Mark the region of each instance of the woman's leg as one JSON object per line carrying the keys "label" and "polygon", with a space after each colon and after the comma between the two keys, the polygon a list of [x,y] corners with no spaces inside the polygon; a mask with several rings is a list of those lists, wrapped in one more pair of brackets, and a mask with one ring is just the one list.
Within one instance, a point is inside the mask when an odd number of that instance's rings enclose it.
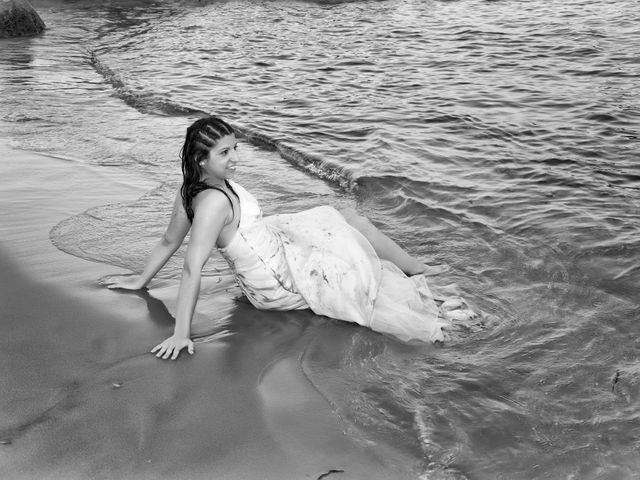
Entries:
{"label": "woman's leg", "polygon": [[407,253],[396,243],[377,229],[367,218],[360,215],[353,209],[345,209],[340,211],[347,223],[360,232],[370,243],[380,258],[390,261],[400,268],[406,275],[413,275],[424,272],[427,268],[427,266]]}

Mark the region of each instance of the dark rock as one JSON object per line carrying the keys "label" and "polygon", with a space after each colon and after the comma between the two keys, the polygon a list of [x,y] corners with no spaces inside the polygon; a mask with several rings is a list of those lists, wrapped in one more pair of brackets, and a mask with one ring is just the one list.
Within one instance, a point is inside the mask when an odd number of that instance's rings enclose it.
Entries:
{"label": "dark rock", "polygon": [[0,38],[4,38],[24,36],[31,36],[39,34],[45,29],[45,25],[40,17],[27,0],[0,0]]}

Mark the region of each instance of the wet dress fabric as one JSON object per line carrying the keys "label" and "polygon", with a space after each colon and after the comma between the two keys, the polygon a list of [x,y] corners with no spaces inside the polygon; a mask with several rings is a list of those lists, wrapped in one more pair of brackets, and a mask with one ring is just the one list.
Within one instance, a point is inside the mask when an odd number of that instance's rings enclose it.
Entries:
{"label": "wet dress fabric", "polygon": [[348,224],[337,210],[329,206],[323,206],[292,214],[281,214],[264,217],[256,199],[236,182],[228,182],[240,200],[240,222],[237,233],[226,247],[218,249],[231,268],[240,287],[249,301],[258,309],[279,310],[311,309],[314,313],[364,326],[378,332],[391,335],[403,341],[438,341],[444,339],[442,328],[449,324],[442,315],[423,275],[408,277],[395,265],[378,257],[373,248],[363,235]]}

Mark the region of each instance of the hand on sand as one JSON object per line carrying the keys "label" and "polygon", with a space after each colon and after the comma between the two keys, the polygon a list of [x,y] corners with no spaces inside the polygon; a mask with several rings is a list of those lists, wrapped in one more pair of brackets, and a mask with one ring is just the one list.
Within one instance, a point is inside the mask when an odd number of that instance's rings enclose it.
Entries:
{"label": "hand on sand", "polygon": [[131,274],[123,275],[108,275],[103,277],[98,280],[99,284],[103,285],[110,289],[141,290],[145,286],[140,276],[136,274]]}
{"label": "hand on sand", "polygon": [[151,351],[151,353],[155,353],[158,358],[175,360],[178,356],[181,350],[186,347],[189,354],[194,354],[194,344],[189,338],[177,337],[174,335],[165,340],[156,346]]}

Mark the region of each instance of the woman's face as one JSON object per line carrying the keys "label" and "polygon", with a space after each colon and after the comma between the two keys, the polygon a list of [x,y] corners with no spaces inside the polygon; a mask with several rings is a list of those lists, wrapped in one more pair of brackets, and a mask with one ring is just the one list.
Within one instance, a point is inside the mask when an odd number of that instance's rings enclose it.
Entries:
{"label": "woman's face", "polygon": [[238,161],[237,146],[237,142],[235,134],[223,136],[209,151],[208,157],[201,161],[200,165],[202,169],[202,176],[203,180],[208,180],[212,183],[221,182],[233,175],[236,169],[236,165]]}

